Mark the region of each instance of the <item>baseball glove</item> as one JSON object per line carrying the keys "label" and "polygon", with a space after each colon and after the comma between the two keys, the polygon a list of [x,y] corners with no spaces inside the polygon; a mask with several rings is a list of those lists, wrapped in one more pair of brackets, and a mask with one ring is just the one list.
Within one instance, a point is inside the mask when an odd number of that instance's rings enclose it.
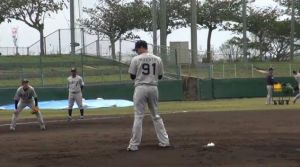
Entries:
{"label": "baseball glove", "polygon": [[34,114],[38,113],[40,111],[38,107],[36,107],[36,106],[32,108],[32,112],[30,113]]}

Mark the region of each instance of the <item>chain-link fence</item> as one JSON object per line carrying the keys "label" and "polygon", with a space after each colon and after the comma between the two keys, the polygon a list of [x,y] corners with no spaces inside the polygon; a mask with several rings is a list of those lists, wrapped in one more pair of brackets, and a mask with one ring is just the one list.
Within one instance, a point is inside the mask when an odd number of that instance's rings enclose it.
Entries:
{"label": "chain-link fence", "polygon": [[111,82],[119,82],[128,81],[129,79],[127,74],[128,66],[111,60],[94,56],[89,56],[77,55],[73,56],[67,55],[49,55],[45,56],[21,56],[15,57],[9,56],[1,57],[0,66],[0,87],[15,87],[19,85],[22,78],[28,78],[33,86],[44,87],[66,86],[66,78],[70,75],[70,71],[71,67],[77,67],[79,75],[82,75],[87,85],[104,83]]}
{"label": "chain-link fence", "polygon": [[[85,47],[77,47],[76,55],[70,56],[70,29],[61,29],[50,34],[45,37],[45,56],[39,56],[40,50],[40,46],[39,41],[27,47],[18,47],[0,48],[1,55],[0,68],[0,78],[1,80],[0,87],[13,87],[19,85],[20,78],[27,78],[31,80],[34,85],[41,86],[65,86],[67,77],[69,73],[70,68],[74,66],[78,68],[79,73],[83,76],[87,84],[95,84],[111,82],[121,82],[130,80],[127,73],[129,62],[136,55],[132,50],[136,42],[128,40],[120,40],[115,43],[115,58],[112,54],[112,47],[110,41],[106,39],[102,39],[96,35],[91,35],[80,29],[76,29],[76,42]],[[204,63],[206,56],[204,52],[197,51],[197,56],[192,63],[191,50],[188,49],[188,44],[184,43],[185,47],[180,47],[170,44],[170,47],[160,48],[149,44],[149,52],[153,52],[156,47],[157,49],[157,55],[161,56],[164,62],[166,79],[179,79],[182,75],[195,77],[204,79],[211,78],[239,78],[264,77],[264,74],[258,73],[255,69],[256,67],[264,69],[271,67],[275,68],[275,76],[292,76],[292,70],[300,69],[300,64],[294,63],[278,62],[242,63],[227,63],[223,62],[209,63]],[[6,55],[31,55],[29,56],[4,56]]]}
{"label": "chain-link fence", "polygon": [[0,56],[16,55],[28,55],[29,53],[28,48],[26,47],[16,47],[18,48],[14,47],[0,47]]}

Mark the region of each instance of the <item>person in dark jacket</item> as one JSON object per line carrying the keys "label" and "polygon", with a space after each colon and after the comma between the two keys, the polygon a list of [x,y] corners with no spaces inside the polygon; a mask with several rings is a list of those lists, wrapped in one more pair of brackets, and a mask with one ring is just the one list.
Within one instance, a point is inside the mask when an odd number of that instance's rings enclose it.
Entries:
{"label": "person in dark jacket", "polygon": [[274,69],[273,68],[269,68],[268,71],[266,78],[266,87],[267,91],[266,104],[272,104],[273,94],[273,86],[275,82],[274,79],[273,73]]}

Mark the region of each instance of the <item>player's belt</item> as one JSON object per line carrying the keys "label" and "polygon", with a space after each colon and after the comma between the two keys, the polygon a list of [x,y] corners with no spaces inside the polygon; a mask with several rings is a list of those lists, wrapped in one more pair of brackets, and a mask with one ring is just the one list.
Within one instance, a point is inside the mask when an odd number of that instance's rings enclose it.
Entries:
{"label": "player's belt", "polygon": [[150,84],[144,83],[140,83],[136,85],[135,86],[135,87],[140,86],[158,86],[155,84]]}
{"label": "player's belt", "polygon": [[21,102],[26,103],[30,103],[34,101],[31,99],[20,99]]}
{"label": "player's belt", "polygon": [[75,94],[79,93],[81,92],[72,92],[70,93]]}

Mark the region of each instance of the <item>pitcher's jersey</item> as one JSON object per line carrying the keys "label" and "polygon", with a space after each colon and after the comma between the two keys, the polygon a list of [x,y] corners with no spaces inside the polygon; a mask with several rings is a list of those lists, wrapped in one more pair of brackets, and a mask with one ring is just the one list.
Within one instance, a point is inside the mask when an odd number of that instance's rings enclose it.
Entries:
{"label": "pitcher's jersey", "polygon": [[132,59],[128,72],[131,74],[136,75],[135,84],[135,86],[144,85],[151,85],[156,86],[158,83],[158,76],[163,75],[163,64],[160,57],[154,55],[149,53],[144,53],[142,54],[137,56]]}
{"label": "pitcher's jersey", "polygon": [[81,86],[84,86],[84,83],[82,77],[78,76],[80,75],[75,75],[77,76],[73,78],[72,76],[69,76],[67,80],[68,80],[68,86],[69,92],[75,93],[80,92],[81,92]]}
{"label": "pitcher's jersey", "polygon": [[32,86],[28,86],[30,87],[25,91],[22,86],[18,88],[15,95],[14,100],[18,100],[19,101],[20,99],[24,101],[28,101],[34,99],[32,98],[37,98],[37,95],[33,87]]}

